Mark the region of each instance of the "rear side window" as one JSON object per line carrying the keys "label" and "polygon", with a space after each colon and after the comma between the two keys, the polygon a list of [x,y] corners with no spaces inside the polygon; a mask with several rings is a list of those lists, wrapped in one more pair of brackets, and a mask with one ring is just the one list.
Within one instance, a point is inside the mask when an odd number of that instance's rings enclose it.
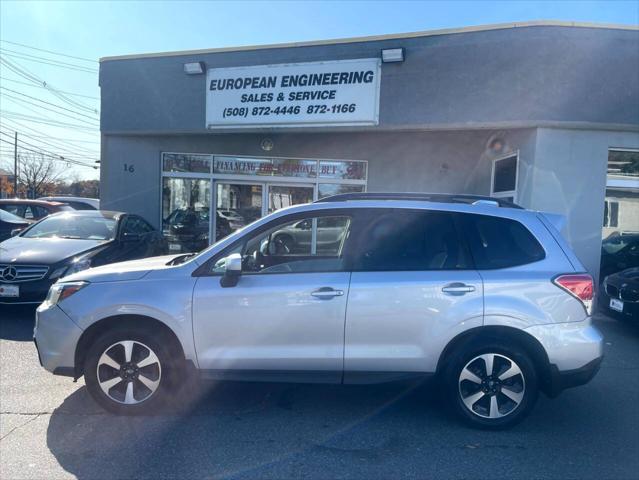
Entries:
{"label": "rear side window", "polygon": [[495,269],[511,267],[532,263],[545,258],[545,252],[541,245],[527,228],[519,222],[514,220],[484,215],[463,215],[466,217],[467,233],[466,237],[477,269]]}
{"label": "rear side window", "polygon": [[354,267],[355,271],[417,271],[469,269],[466,253],[458,235],[453,214],[445,212],[392,209],[374,212],[359,236],[360,240]]}

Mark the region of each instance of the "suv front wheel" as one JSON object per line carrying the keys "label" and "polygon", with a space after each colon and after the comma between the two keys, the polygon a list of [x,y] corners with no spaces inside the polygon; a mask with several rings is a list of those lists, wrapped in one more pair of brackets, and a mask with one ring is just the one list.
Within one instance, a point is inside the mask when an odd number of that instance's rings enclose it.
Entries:
{"label": "suv front wheel", "polygon": [[481,346],[459,356],[453,361],[447,373],[448,394],[455,411],[472,426],[491,429],[507,428],[519,422],[530,412],[536,401],[538,394],[538,379],[534,365],[528,354],[522,350],[497,343]]}
{"label": "suv front wheel", "polygon": [[123,329],[104,333],[93,343],[87,355],[84,372],[87,388],[94,399],[106,410],[119,414],[132,414],[151,413],[164,404],[169,396],[167,392],[170,386],[174,370],[169,352],[158,337],[140,329]]}

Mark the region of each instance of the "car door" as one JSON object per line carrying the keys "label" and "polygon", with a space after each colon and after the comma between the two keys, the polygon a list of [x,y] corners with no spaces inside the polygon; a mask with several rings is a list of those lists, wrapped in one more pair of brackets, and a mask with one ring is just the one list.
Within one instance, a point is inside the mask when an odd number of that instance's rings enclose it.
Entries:
{"label": "car door", "polygon": [[355,252],[348,303],[345,342],[345,383],[358,382],[370,375],[379,375],[381,380],[388,375],[434,372],[440,354],[448,341],[460,332],[482,324],[483,308],[483,287],[481,277],[473,267],[465,244],[461,241],[455,213],[424,210],[390,209],[370,210],[358,244],[352,248]]}
{"label": "car door", "polygon": [[[193,296],[193,329],[199,367],[213,376],[228,376],[249,379],[269,379],[272,374],[276,378],[314,380],[325,382],[341,382],[343,367],[344,325],[350,275],[348,267],[349,257],[349,237],[354,219],[352,215],[338,211],[304,216],[291,215],[278,219],[247,235],[210,261],[197,281]],[[291,250],[276,241],[282,231],[290,231],[299,221],[308,219],[315,230],[312,234],[315,239],[319,234],[316,219],[328,216],[344,218],[342,241],[332,250],[317,252],[312,242],[307,247]],[[224,288],[221,284],[225,255],[239,252],[242,256],[242,273],[236,285]]]}

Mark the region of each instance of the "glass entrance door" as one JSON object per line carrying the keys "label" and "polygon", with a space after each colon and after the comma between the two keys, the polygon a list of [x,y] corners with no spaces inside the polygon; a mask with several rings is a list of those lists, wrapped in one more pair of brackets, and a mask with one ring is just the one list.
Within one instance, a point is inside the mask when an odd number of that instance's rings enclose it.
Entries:
{"label": "glass entrance door", "polygon": [[313,202],[314,198],[314,186],[308,185],[268,185],[268,214],[279,209],[294,205]]}
{"label": "glass entrance door", "polygon": [[263,185],[235,182],[217,182],[216,187],[215,202],[216,214],[214,226],[215,226],[215,239],[218,240],[254,221],[262,216],[263,204]]}

